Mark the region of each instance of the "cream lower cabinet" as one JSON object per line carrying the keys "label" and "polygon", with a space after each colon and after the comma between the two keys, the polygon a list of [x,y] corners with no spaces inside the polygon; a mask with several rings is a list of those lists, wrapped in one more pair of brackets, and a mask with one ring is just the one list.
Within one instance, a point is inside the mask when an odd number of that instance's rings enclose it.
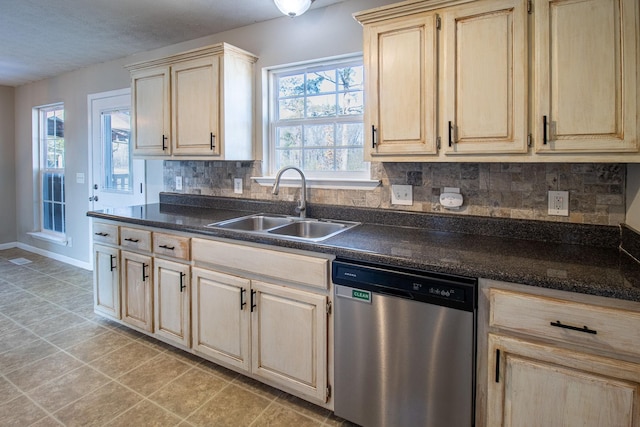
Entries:
{"label": "cream lower cabinet", "polygon": [[120,297],[119,274],[119,252],[118,248],[94,244],[94,275],[93,279],[94,289],[94,310],[113,318],[120,319]]}
{"label": "cream lower cabinet", "polygon": [[640,364],[639,339],[640,313],[632,311],[498,289],[490,289],[490,331],[487,344],[486,426],[523,427],[527,426],[554,427],[574,426],[589,427],[640,427]]}
{"label": "cream lower cabinet", "polygon": [[153,291],[154,301],[153,309],[154,317],[154,333],[158,336],[186,347],[190,345],[191,332],[190,323],[190,283],[191,277],[189,265],[167,260],[155,258],[154,263],[154,287]]}
{"label": "cream lower cabinet", "polygon": [[250,367],[250,303],[249,299],[250,285],[250,280],[239,277],[193,267],[193,294],[192,313],[193,349],[213,359],[248,371]]}
{"label": "cream lower cabinet", "polygon": [[524,427],[536,426],[545,427],[581,426],[586,427],[630,427],[640,425],[640,365],[564,349],[499,335],[489,335],[490,365],[494,371],[493,381],[489,381],[487,426]]}
{"label": "cream lower cabinet", "polygon": [[198,354],[238,370],[318,404],[326,404],[330,398],[329,383],[329,263],[328,259],[224,242],[193,239],[193,259],[197,266],[193,268],[192,303],[193,350]]}
{"label": "cream lower cabinet", "polygon": [[152,257],[148,255],[144,255],[123,250],[121,253],[121,303],[122,321],[131,325],[149,332],[153,332],[153,282]]}
{"label": "cream lower cabinet", "polygon": [[327,401],[326,379],[327,373],[327,300],[326,296],[259,281],[252,281],[252,291],[254,305],[251,322],[252,335],[251,356],[251,369],[254,374],[282,384],[290,388],[323,402]]}

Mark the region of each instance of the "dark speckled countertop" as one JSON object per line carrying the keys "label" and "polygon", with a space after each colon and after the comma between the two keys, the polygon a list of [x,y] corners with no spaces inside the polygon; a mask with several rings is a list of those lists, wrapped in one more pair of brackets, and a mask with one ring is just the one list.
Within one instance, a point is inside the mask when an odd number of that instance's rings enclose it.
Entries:
{"label": "dark speckled countertop", "polygon": [[[205,227],[211,223],[259,212],[292,214],[295,203],[255,201],[239,199],[161,193],[161,203],[88,212],[91,217],[199,234],[332,254],[340,257],[401,267],[407,267],[467,276],[507,281],[529,285],[640,302],[640,264],[637,260],[640,236],[628,227],[601,226],[490,218],[427,214],[320,205],[309,205],[308,217],[360,221],[361,225],[320,242],[314,243]],[[620,241],[627,250],[620,250]]]}

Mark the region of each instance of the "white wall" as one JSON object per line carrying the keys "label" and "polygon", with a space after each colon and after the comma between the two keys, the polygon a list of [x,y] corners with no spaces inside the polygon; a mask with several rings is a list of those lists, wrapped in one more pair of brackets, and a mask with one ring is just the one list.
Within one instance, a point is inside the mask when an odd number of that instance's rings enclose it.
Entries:
{"label": "white wall", "polygon": [[637,231],[640,231],[640,164],[629,164],[627,167],[627,191],[626,198],[627,204],[626,219],[626,223]]}
{"label": "white wall", "polygon": [[[195,40],[89,67],[46,80],[18,87],[15,91],[15,163],[22,166],[16,171],[15,178],[19,184],[16,197],[17,213],[17,241],[84,262],[90,262],[88,205],[89,192],[87,184],[76,184],[75,179],[76,173],[83,173],[88,177],[88,133],[87,94],[119,89],[129,86],[129,76],[123,66],[130,63],[156,58],[218,42],[227,42],[249,51],[260,57],[257,66],[258,71],[264,67],[362,51],[362,27],[351,17],[354,12],[392,3],[397,0],[351,0],[325,8],[311,11],[294,19],[284,17]],[[32,108],[50,103],[65,102],[65,114],[67,233],[74,243],[70,248],[33,239],[27,233],[35,230],[38,207],[38,194],[34,191],[37,171],[33,166]],[[256,100],[256,117],[262,117],[262,76],[256,72],[257,91]],[[152,182],[147,182],[155,192],[162,187],[161,176],[155,168],[149,175]],[[256,145],[261,148],[261,140],[257,139]],[[157,194],[150,194],[153,201]],[[152,162],[158,166],[162,162]]]}
{"label": "white wall", "polygon": [[0,245],[15,242],[17,238],[16,227],[16,191],[15,168],[14,129],[14,93],[15,91],[13,87],[0,86]]}

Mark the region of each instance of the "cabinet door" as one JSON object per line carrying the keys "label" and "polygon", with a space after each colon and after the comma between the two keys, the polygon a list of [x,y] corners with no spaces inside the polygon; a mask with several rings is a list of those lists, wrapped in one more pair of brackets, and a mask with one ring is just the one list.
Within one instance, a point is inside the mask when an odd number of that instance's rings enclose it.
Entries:
{"label": "cabinet door", "polygon": [[256,306],[253,310],[252,317],[252,372],[257,375],[266,378],[305,395],[314,400],[322,402],[327,402],[327,315],[326,311],[327,297],[311,293],[257,281],[252,281],[252,300]]}
{"label": "cabinet door", "polygon": [[94,310],[101,313],[120,320],[120,296],[118,258],[118,249],[96,244],[94,246]]}
{"label": "cabinet door", "polygon": [[132,72],[132,115],[131,119],[133,148],[133,154],[140,156],[159,156],[171,154],[171,121],[169,79],[169,66]]}
{"label": "cabinet door", "polygon": [[445,11],[442,22],[443,36],[442,101],[442,113],[439,132],[445,152],[449,155],[462,154],[527,153],[527,17],[526,2],[518,0],[492,0],[479,4],[475,3]]}
{"label": "cabinet door", "polygon": [[560,427],[569,426],[595,427],[610,426],[630,427],[640,425],[640,365],[591,355],[503,336],[489,334],[489,388],[487,396],[487,426],[521,427],[530,426]]}
{"label": "cabinet door", "polygon": [[154,262],[154,330],[155,334],[188,347],[190,343],[190,266],[156,258]]}
{"label": "cabinet door", "polygon": [[638,100],[637,75],[637,0],[535,0],[534,5],[536,45],[535,70],[536,75],[534,89],[536,96],[533,125],[537,152],[551,152],[586,153],[637,152],[639,146],[637,138],[637,104]]}
{"label": "cabinet door", "polygon": [[249,364],[250,326],[249,322],[250,308],[249,294],[250,280],[199,268],[193,268],[192,297],[192,311],[193,349],[211,358],[249,371]]}
{"label": "cabinet door", "polygon": [[172,83],[171,87],[173,119],[172,125],[173,155],[220,155],[220,146],[221,142],[218,128],[219,120],[219,98],[220,94],[219,81],[219,56],[210,56],[210,57],[191,60],[173,65],[171,71]]}
{"label": "cabinet door", "polygon": [[152,260],[150,256],[142,255],[126,251],[122,251],[121,256],[122,260],[121,264],[122,312],[122,320],[131,325],[153,333],[153,313]]}
{"label": "cabinet door", "polygon": [[393,160],[392,156],[411,156],[437,153],[436,144],[436,110],[437,100],[436,85],[437,59],[436,14],[421,14],[411,18],[395,19],[384,23],[364,26],[365,64],[367,79],[367,98],[365,106],[365,131],[371,132],[369,141],[366,145],[366,160]]}

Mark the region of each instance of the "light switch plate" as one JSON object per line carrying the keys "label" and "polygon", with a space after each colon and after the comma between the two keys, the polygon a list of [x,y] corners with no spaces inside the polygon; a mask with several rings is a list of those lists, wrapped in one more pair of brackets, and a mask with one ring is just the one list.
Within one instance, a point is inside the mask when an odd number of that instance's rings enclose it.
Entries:
{"label": "light switch plate", "polygon": [[175,179],[175,189],[178,190],[182,190],[182,177],[180,176],[176,176]]}
{"label": "light switch plate", "polygon": [[391,205],[413,205],[412,190],[412,185],[391,185]]}
{"label": "light switch plate", "polygon": [[548,191],[548,215],[565,216],[569,215],[569,191]]}
{"label": "light switch plate", "polygon": [[234,193],[237,194],[242,194],[243,192],[243,182],[242,178],[234,178]]}

